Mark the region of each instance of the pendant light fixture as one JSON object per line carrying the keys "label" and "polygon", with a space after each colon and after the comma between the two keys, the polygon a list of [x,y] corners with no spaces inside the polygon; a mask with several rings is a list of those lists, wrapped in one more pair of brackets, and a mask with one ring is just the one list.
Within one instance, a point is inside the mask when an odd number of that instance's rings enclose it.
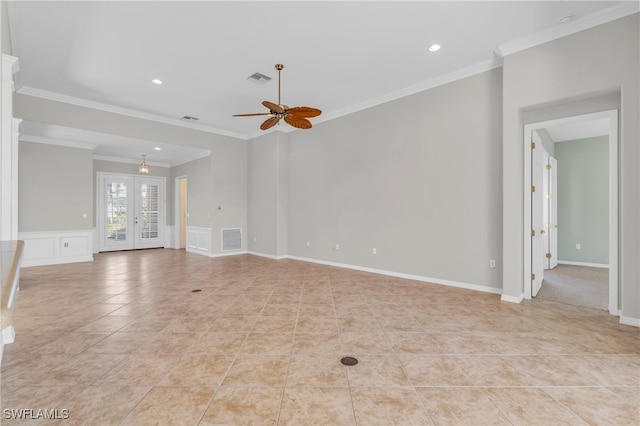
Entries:
{"label": "pendant light fixture", "polygon": [[149,169],[148,165],[145,161],[146,154],[142,154],[142,158],[143,158],[142,162],[139,166],[139,174],[146,175],[149,173]]}

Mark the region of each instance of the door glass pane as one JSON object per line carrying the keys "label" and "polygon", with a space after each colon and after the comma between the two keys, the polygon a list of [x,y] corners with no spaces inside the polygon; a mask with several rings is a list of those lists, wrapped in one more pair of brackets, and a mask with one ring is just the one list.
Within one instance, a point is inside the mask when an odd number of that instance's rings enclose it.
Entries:
{"label": "door glass pane", "polygon": [[159,202],[159,186],[155,184],[146,184],[142,183],[140,189],[141,191],[140,196],[141,206],[140,219],[140,238],[145,239],[158,238]]}
{"label": "door glass pane", "polygon": [[125,241],[127,236],[127,187],[126,183],[118,182],[109,182],[106,184],[107,200],[106,224],[107,230],[107,240],[112,241]]}

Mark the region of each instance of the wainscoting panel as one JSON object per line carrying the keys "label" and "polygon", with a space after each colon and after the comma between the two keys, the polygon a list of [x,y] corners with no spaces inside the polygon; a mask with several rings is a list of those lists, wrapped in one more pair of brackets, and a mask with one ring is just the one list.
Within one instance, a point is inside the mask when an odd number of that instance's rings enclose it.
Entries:
{"label": "wainscoting panel", "polygon": [[20,232],[17,238],[25,242],[22,267],[69,263],[89,261],[93,261],[93,230],[87,230],[83,231],[62,231],[40,232]]}
{"label": "wainscoting panel", "polygon": [[212,230],[209,228],[186,226],[187,235],[186,242],[186,251],[192,253],[200,254],[208,256],[212,256]]}

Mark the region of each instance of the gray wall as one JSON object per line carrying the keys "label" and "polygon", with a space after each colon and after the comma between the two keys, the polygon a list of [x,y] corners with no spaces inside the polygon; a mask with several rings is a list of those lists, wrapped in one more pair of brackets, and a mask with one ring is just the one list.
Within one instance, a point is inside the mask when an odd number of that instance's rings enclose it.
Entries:
{"label": "gray wall", "polygon": [[[608,136],[571,141],[565,141],[554,144],[558,166],[558,261],[566,261],[602,264],[609,264],[609,153]],[[575,249],[578,242],[582,248]]]}
{"label": "gray wall", "polygon": [[[94,228],[94,196],[92,151],[88,150],[20,141],[19,146],[19,232],[35,231],[85,230]],[[86,213],[87,219],[81,218]]]}
{"label": "gray wall", "polygon": [[[172,191],[168,192],[168,197],[175,198],[175,177],[187,175],[187,211],[189,215],[187,222],[189,226],[206,227],[212,227],[214,222],[214,215],[217,214],[217,203],[215,206],[213,201],[211,183],[212,181],[211,160],[210,156],[192,161],[171,169],[171,183]],[[171,223],[173,224],[175,220],[175,203],[172,203],[173,207],[171,211]]]}
{"label": "gray wall", "polygon": [[210,156],[196,160],[171,168],[171,176],[168,183],[167,197],[171,202],[171,212],[167,222],[174,225],[175,219],[175,177],[187,176],[187,211],[189,215],[187,222],[188,226],[211,228],[213,237],[212,246],[214,254],[221,252],[221,228],[243,228],[243,249],[247,249],[247,145],[246,141],[235,140],[231,142],[219,144],[215,146]]}
{"label": "gray wall", "polygon": [[[619,176],[620,181],[619,196],[619,251],[620,297],[622,316],[640,319],[640,231],[638,218],[640,214],[640,190],[638,192],[640,151],[639,146],[640,135],[638,119],[640,113],[638,76],[640,72],[639,13],[504,57],[503,112],[503,162],[503,295],[520,298],[524,291],[523,273],[524,269],[524,226],[523,199],[524,195],[523,158],[523,125],[529,122],[524,116],[528,109],[549,108],[554,114],[551,118],[560,118],[575,114],[576,110],[566,106],[569,101],[579,102],[581,107],[592,106],[581,113],[600,111],[604,103],[598,102],[613,93],[620,93]],[[598,100],[590,104],[591,99]]]}
{"label": "gray wall", "polygon": [[[211,157],[211,166],[212,180],[209,184],[211,197],[215,208],[212,215],[213,220],[214,252],[217,253],[221,251],[221,228],[242,228],[243,232],[242,248],[246,250],[247,246],[247,206],[248,172],[247,168],[248,150],[247,141],[227,138],[227,140],[213,145]],[[188,192],[191,186],[188,182]],[[218,205],[222,206],[220,211]],[[189,207],[189,212],[193,211]]]}
{"label": "gray wall", "polygon": [[249,230],[248,241],[249,251],[276,257],[289,254],[287,245],[288,227],[288,190],[289,186],[288,175],[290,166],[288,162],[289,145],[288,140],[290,135],[280,132],[273,132],[249,141],[248,150],[248,210],[249,214],[248,223]]}
{"label": "gray wall", "polygon": [[12,53],[9,24],[8,21],[7,4],[6,0],[5,1],[0,2],[0,26],[1,48],[1,53],[11,55]]}
{"label": "gray wall", "polygon": [[[489,269],[489,259],[501,260],[501,93],[502,87],[501,70],[497,69],[314,126],[313,131],[291,133],[288,164],[289,176],[288,244],[291,255],[489,287],[500,288],[500,268]],[[341,248],[334,250],[336,242]]]}
{"label": "gray wall", "polygon": [[278,156],[278,137],[280,132],[273,132],[249,141],[248,152],[248,225],[249,229],[248,240],[248,246],[250,251],[273,256],[277,256],[278,250],[278,176],[279,171]]}

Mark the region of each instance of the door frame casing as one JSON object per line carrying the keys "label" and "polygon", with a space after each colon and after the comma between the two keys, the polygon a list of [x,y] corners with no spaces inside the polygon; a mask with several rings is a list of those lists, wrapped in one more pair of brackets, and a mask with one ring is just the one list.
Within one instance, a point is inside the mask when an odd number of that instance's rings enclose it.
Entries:
{"label": "door frame casing", "polygon": [[[182,247],[180,239],[181,213],[181,179],[187,179],[187,187],[185,191],[188,195],[188,177],[185,173],[185,175],[176,176],[174,180],[174,243],[173,247],[177,249],[186,248],[186,246]],[[188,213],[188,198],[185,197],[186,210]],[[185,219],[185,226],[186,224],[186,217]]]}
{"label": "door frame casing", "polygon": [[531,226],[532,222],[531,211],[531,133],[536,130],[554,125],[601,119],[605,118],[609,120],[609,250],[609,314],[619,316],[618,247],[618,236],[619,232],[618,221],[618,147],[619,143],[618,132],[618,117],[619,113],[617,109],[604,111],[527,124],[524,127],[524,227],[524,272],[523,276],[524,294],[525,299],[531,299]]}

